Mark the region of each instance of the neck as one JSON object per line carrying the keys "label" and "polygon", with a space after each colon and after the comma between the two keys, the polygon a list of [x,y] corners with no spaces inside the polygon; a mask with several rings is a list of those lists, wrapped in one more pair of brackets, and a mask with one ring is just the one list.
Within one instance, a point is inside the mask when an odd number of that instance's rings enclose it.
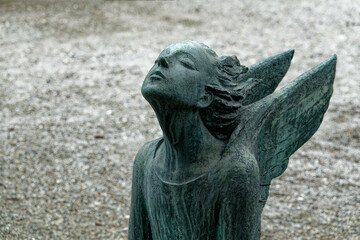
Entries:
{"label": "neck", "polygon": [[162,103],[162,106],[153,106],[158,118],[161,127],[163,131],[164,139],[164,143],[162,147],[162,153],[157,160],[158,166],[162,175],[166,175],[168,179],[190,178],[205,173],[212,164],[220,160],[222,152],[225,146],[224,142],[214,137],[207,129],[202,122],[198,108],[186,108],[182,109],[165,106]]}

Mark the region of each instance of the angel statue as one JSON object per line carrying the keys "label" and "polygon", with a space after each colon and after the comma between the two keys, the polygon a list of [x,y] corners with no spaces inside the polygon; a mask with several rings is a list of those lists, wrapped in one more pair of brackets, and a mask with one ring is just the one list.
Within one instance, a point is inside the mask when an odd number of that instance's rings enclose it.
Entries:
{"label": "angel statue", "polygon": [[219,57],[214,51],[204,44],[193,41],[182,41],[169,46],[162,51],[142,84],[142,94],[154,110],[163,133],[163,137],[147,143],[140,149],[134,161],[132,187],[131,212],[129,226],[129,240],[151,239],[156,240],[243,240],[260,238],[261,214],[268,197],[271,180],[284,172],[287,167],[289,157],[315,133],[321,122],[330,100],[335,73],[336,59],[335,55],[299,77],[278,91],[273,92],[288,70],[295,50],[290,50],[267,59],[248,68],[240,64],[236,56]]}

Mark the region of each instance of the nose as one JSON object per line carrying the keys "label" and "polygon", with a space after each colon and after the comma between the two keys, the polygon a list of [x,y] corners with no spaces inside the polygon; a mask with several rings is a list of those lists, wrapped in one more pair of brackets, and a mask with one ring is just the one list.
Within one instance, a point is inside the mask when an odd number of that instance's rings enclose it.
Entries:
{"label": "nose", "polygon": [[159,58],[158,62],[158,66],[165,67],[163,68],[168,68],[168,64],[167,60],[163,57]]}

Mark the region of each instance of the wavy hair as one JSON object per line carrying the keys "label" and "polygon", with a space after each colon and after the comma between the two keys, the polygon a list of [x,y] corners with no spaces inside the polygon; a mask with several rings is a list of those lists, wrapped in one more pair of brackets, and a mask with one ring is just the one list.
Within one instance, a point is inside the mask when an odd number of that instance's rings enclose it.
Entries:
{"label": "wavy hair", "polygon": [[235,56],[228,56],[218,57],[214,51],[205,45],[204,46],[205,49],[211,56],[215,57],[214,68],[215,69],[214,78],[211,82],[204,87],[206,91],[213,95],[213,101],[208,107],[200,110],[201,117],[206,127],[216,138],[224,140],[228,139],[238,124],[239,117],[238,110],[242,107],[242,103],[245,97],[244,87],[242,83],[237,81],[239,75],[247,72],[248,68],[240,64],[239,59]]}

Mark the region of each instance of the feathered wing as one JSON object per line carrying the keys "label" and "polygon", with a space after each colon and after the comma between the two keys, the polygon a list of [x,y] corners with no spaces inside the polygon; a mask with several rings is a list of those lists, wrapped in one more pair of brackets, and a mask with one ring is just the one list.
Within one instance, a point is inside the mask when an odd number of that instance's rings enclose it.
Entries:
{"label": "feathered wing", "polygon": [[[336,57],[335,55],[328,60],[300,76],[294,81],[284,88],[274,93],[269,98],[263,100],[269,102],[269,108],[256,139],[256,146],[255,153],[259,164],[260,180],[261,186],[265,188],[269,186],[272,179],[282,174],[287,167],[289,157],[308,140],[316,132],[320,125],[324,115],[328,107],[333,90],[333,83],[335,75]],[[268,193],[268,189],[263,189],[261,200],[266,201]]]}
{"label": "feathered wing", "polygon": [[254,103],[245,106],[241,113],[244,117],[237,128],[233,133],[229,141],[227,149],[235,148],[245,144],[252,150],[258,162],[260,177],[260,214],[267,199],[269,187],[272,179],[282,174],[287,167],[289,157],[309,139],[316,131],[319,127],[328,106],[333,89],[332,87],[335,75],[336,55],[303,74],[283,88]]}

